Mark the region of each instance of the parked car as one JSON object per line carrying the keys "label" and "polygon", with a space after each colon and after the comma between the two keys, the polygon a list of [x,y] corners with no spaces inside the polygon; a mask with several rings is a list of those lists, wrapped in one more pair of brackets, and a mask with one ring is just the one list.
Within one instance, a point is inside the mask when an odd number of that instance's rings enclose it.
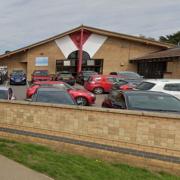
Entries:
{"label": "parked car", "polygon": [[76,82],[82,85],[84,85],[84,83],[88,80],[90,76],[95,75],[99,74],[98,73],[94,71],[83,71],[79,73],[78,73],[76,77]]}
{"label": "parked car", "polygon": [[172,80],[174,79],[152,79],[150,80],[145,80],[136,87],[136,88],[134,89],[139,90],[154,91],[163,92],[174,96],[178,98],[179,100],[180,98],[180,80],[176,79]]}
{"label": "parked car", "polygon": [[80,89],[76,89],[78,88],[73,87],[66,83],[61,81],[40,81],[38,82],[34,82],[27,90],[27,98],[31,98],[33,94],[35,94],[38,88],[43,87],[58,87],[66,89],[69,94],[73,97],[78,105],[82,105],[85,106],[94,104],[96,99],[96,96],[92,93],[86,90]]}
{"label": "parked car", "polygon": [[117,76],[109,75],[92,75],[94,76],[90,76],[87,82],[86,81],[84,87],[89,91],[94,92],[96,94],[102,94],[102,93],[111,91],[112,88],[115,83],[117,83]]}
{"label": "parked car", "polygon": [[74,105],[76,104],[73,98],[74,97],[71,97],[67,91],[63,89],[52,87],[42,87],[44,88],[40,87],[42,88],[38,88],[37,92],[33,95],[32,100],[32,102],[36,102],[49,103],[59,104]]}
{"label": "parked car", "polygon": [[135,110],[148,111],[165,112],[169,112],[180,113],[180,100],[168,94],[159,92],[143,91],[124,91],[114,90],[106,97],[102,104],[102,107],[111,108],[122,109]]}
{"label": "parked car", "polygon": [[21,85],[19,84],[23,85],[26,85],[26,74],[22,71],[18,71],[20,70],[16,71],[13,71],[10,75],[10,85]]}
{"label": "parked car", "polygon": [[36,81],[48,81],[52,80],[52,77],[49,75],[48,70],[35,70],[32,75],[32,83]]}
{"label": "parked car", "polygon": [[110,75],[116,75],[120,78],[126,80],[130,80],[132,84],[137,85],[142,82],[143,78],[143,76],[141,76],[137,73],[130,71],[121,71],[119,72],[111,72]]}
{"label": "parked car", "polygon": [[73,75],[71,75],[73,74],[67,71],[60,71],[62,72],[58,72],[56,75],[55,80],[58,81],[62,81],[67,83],[73,86],[74,85],[76,81]]}
{"label": "parked car", "polygon": [[13,92],[12,88],[4,87],[0,87],[0,99],[9,100],[15,100],[15,96]]}

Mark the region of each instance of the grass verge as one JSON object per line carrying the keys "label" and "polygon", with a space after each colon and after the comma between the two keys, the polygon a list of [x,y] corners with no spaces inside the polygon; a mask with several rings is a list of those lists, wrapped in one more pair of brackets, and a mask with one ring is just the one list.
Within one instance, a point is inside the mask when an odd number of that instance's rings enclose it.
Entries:
{"label": "grass verge", "polygon": [[22,164],[35,170],[45,174],[57,180],[180,180],[180,177],[173,176],[165,173],[157,173],[148,171],[144,169],[137,168],[126,165],[120,164],[114,164],[106,162],[99,160],[88,158],[82,156],[58,152],[47,147],[39,145],[22,143],[3,139],[0,139],[0,154],[1,154]]}

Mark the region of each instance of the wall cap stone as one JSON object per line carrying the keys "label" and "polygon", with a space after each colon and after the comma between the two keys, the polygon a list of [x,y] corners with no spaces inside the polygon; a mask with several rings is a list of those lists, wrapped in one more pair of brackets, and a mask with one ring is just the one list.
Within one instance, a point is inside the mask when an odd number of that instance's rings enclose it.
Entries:
{"label": "wall cap stone", "polygon": [[76,110],[85,111],[93,111],[100,112],[111,113],[120,114],[131,115],[135,115],[153,117],[167,118],[176,119],[180,120],[180,114],[166,113],[151,112],[143,111],[127,110],[109,109],[97,107],[90,107],[80,106],[74,105],[76,106],[68,105],[53,104],[49,103],[38,103],[26,101],[16,101],[0,100],[0,104],[14,104],[21,105],[38,106],[45,107],[60,108]]}

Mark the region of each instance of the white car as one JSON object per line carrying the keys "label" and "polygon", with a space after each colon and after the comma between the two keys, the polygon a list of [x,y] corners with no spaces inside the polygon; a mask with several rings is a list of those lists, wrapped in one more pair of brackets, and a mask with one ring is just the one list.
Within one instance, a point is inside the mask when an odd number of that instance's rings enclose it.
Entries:
{"label": "white car", "polygon": [[179,99],[180,99],[180,80],[178,79],[151,79],[149,80],[145,80],[140,83],[135,89],[137,90],[141,90],[154,91],[163,92],[174,96]]}

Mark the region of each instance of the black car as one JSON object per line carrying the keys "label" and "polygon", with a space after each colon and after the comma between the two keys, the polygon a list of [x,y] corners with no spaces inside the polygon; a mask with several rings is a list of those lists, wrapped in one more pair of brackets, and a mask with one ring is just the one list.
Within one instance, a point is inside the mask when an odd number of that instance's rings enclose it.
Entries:
{"label": "black car", "polygon": [[83,71],[79,73],[78,73],[76,77],[76,82],[82,85],[84,85],[85,81],[87,81],[88,80],[90,76],[95,75],[99,74],[98,73],[94,71]]}
{"label": "black car", "polygon": [[169,112],[180,113],[180,100],[172,96],[165,93],[149,91],[124,91],[115,90],[111,91],[107,98],[106,97],[102,104],[102,107],[111,108],[121,109],[136,110],[148,111],[165,112]]}
{"label": "black car", "polygon": [[26,74],[22,71],[13,71],[10,75],[10,85],[26,85]]}
{"label": "black car", "polygon": [[66,83],[71,85],[72,87],[74,85],[76,81],[73,75],[71,75],[73,74],[67,71],[60,71],[62,72],[58,72],[56,75],[55,80],[57,81],[61,81],[66,82]]}
{"label": "black car", "polygon": [[37,90],[36,94],[34,94],[32,98],[32,102],[41,102],[46,103],[61,104],[72,105],[76,105],[75,101],[74,100],[68,93],[64,88],[47,87],[42,87]]}

